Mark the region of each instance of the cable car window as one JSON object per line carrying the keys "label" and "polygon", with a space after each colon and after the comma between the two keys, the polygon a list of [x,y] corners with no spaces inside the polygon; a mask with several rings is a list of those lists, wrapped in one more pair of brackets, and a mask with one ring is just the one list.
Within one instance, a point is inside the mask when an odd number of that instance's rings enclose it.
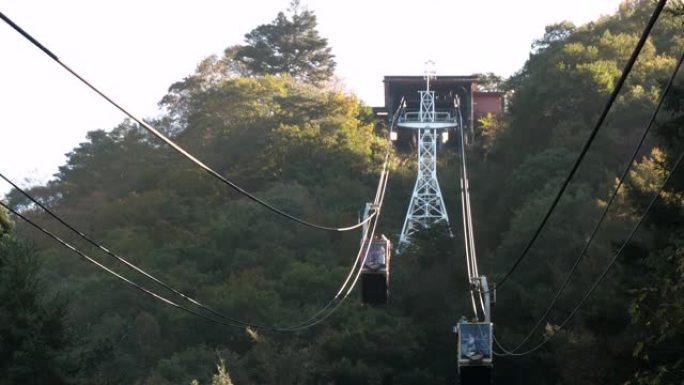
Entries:
{"label": "cable car window", "polygon": [[371,242],[371,249],[369,253],[368,260],[368,264],[371,265],[381,266],[385,265],[386,248],[384,242]]}
{"label": "cable car window", "polygon": [[492,357],[491,342],[491,323],[459,323],[460,354],[459,361],[491,361]]}

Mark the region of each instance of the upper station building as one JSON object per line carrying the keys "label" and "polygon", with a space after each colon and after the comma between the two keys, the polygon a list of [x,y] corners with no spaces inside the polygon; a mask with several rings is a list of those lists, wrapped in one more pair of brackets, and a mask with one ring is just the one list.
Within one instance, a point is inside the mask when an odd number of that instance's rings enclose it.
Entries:
{"label": "upper station building", "polygon": [[[465,128],[470,129],[474,128],[478,119],[488,114],[500,117],[504,109],[504,93],[497,91],[490,92],[486,91],[479,91],[477,87],[479,76],[474,74],[467,76],[438,76],[430,81],[430,89],[435,91],[435,107],[436,111],[453,109],[454,95],[459,97],[461,105],[461,111]],[[408,105],[418,105],[420,101],[419,91],[425,90],[425,76],[384,76],[385,106],[373,108],[377,116],[386,116],[395,111],[402,97],[404,97]]]}

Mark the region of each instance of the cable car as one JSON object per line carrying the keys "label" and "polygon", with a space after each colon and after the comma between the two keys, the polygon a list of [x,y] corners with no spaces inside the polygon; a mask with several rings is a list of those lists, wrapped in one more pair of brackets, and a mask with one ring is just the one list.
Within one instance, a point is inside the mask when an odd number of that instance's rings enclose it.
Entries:
{"label": "cable car", "polygon": [[[367,257],[362,267],[361,276],[361,284],[362,302],[366,304],[375,305],[387,304],[389,300],[389,279],[391,252],[391,243],[387,237],[381,235],[374,237],[370,243]],[[364,245],[364,251],[368,245],[369,240],[365,240]]]}
{"label": "cable car", "polygon": [[470,322],[460,321],[455,329],[458,336],[458,370],[461,385],[484,385],[492,383],[493,360],[492,353],[492,322]]}

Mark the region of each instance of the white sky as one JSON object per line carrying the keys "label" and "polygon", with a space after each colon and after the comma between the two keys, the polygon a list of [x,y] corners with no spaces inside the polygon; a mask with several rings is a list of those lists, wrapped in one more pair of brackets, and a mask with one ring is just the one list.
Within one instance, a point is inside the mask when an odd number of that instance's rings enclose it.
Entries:
{"label": "white sky", "polygon": [[[489,0],[485,1],[391,0],[301,0],[303,4],[317,14],[320,34],[327,38],[338,63],[337,74],[350,90],[372,106],[383,105],[383,75],[422,75],[426,59],[435,61],[438,75],[467,75],[480,72],[494,72],[506,77],[521,68],[528,56],[531,42],[543,35],[545,25],[569,19],[579,25],[615,11],[620,0]],[[0,10],[57,55],[61,60],[134,114],[144,117],[156,116],[158,102],[171,84],[192,73],[200,60],[231,45],[242,43],[244,35],[258,25],[271,22],[279,11],[287,9],[289,0],[199,0],[191,1],[169,0],[5,0],[0,3]],[[48,180],[66,160],[64,155],[85,139],[86,132],[96,129],[111,129],[124,119],[123,115],[79,82],[7,25],[0,22],[0,172],[24,186]],[[0,195],[10,190],[1,182]]]}

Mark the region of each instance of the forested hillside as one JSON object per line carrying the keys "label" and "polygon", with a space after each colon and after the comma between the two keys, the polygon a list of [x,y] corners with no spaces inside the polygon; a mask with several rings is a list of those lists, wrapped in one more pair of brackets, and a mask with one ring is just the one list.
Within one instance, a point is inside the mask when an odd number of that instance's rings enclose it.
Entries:
{"label": "forested hillside", "polygon": [[[157,301],[107,275],[19,220],[0,212],[0,384],[132,384],[161,385],[216,384],[253,385],[326,384],[453,384],[456,380],[456,341],[451,327],[468,311],[465,264],[458,221],[452,220],[454,239],[442,227],[419,233],[409,251],[392,259],[392,303],[386,307],[362,306],[356,292],[324,323],[293,333],[216,325]],[[267,325],[292,325],[311,317],[334,296],[358,253],[359,232],[326,232],[299,225],[269,211],[217,181],[129,120],[112,129],[91,131],[51,181],[28,191],[74,226],[182,292],[234,318]],[[329,85],[336,64],[326,41],[315,33],[317,19],[294,1],[292,9],[246,35],[245,45],[229,46],[223,55],[203,59],[193,74],[172,85],[159,104],[164,114],[150,122],[228,179],[290,214],[330,226],[354,224],[362,205],[373,198],[386,146],[385,129],[359,99]],[[679,75],[626,183],[559,303],[521,352],[552,336],[548,343],[529,355],[496,357],[495,384],[677,384],[684,378],[684,174],[677,172],[624,253],[591,298],[562,330],[557,327],[605,268],[684,149],[684,75]],[[481,272],[495,279],[505,273],[525,246],[582,147],[654,8],[651,1],[626,1],[616,14],[579,27],[566,22],[549,26],[521,70],[501,85],[509,94],[507,111],[501,119],[483,119],[476,129],[477,139],[469,148],[471,190]],[[664,11],[591,149],[538,241],[499,294],[494,316],[496,338],[507,348],[515,347],[535,324],[582,249],[684,49],[684,5],[673,0]],[[396,241],[415,178],[414,154],[394,153],[379,231]],[[6,198],[10,205],[122,274],[164,295],[173,295],[66,231],[15,189]],[[439,177],[451,218],[460,218],[456,155],[449,149],[440,154]],[[283,49],[274,56],[267,47]]]}

